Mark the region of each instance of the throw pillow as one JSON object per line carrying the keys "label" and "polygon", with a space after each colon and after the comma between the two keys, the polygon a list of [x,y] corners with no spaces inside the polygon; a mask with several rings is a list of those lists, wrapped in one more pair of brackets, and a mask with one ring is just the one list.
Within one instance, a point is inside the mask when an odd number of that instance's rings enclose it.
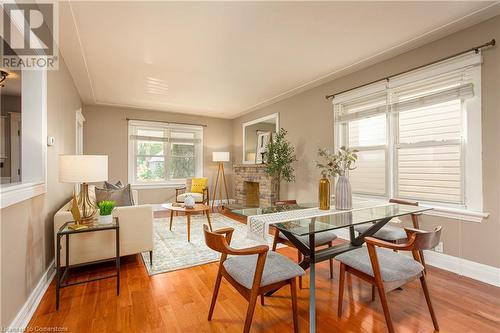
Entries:
{"label": "throw pillow", "polygon": [[117,207],[122,206],[132,206],[134,205],[131,187],[130,184],[122,188],[116,189],[102,189],[97,187],[95,188],[96,198],[96,202],[98,203],[102,201],[107,200],[114,201]]}
{"label": "throw pillow", "polygon": [[104,183],[104,189],[116,190],[124,187],[120,180],[115,184],[110,183],[106,181]]}
{"label": "throw pillow", "polygon": [[191,191],[193,193],[199,193],[203,194],[203,189],[207,187],[208,179],[206,178],[192,178]]}

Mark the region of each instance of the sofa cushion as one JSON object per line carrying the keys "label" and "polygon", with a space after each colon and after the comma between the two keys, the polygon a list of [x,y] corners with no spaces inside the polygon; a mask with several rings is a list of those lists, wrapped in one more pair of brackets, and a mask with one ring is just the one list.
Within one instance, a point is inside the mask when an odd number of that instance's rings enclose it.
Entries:
{"label": "sofa cushion", "polygon": [[[298,265],[284,256],[274,251],[268,251],[261,282],[261,286],[269,285],[278,282],[287,280],[295,277],[304,275],[305,271]],[[246,255],[242,256],[232,256],[225,260],[223,264],[225,269],[233,279],[246,288],[251,290],[253,282],[258,255]]]}
{"label": "sofa cushion", "polygon": [[198,193],[188,192],[189,193],[184,193],[177,196],[177,202],[184,202],[185,197],[189,195],[192,196],[195,200],[195,202],[199,203],[203,202],[203,194]]}
{"label": "sofa cushion", "polygon": [[106,181],[105,180],[103,187],[105,188],[103,189],[115,190],[119,189],[124,187],[124,186],[121,181],[119,181],[115,184],[110,183]]}
{"label": "sofa cushion", "polygon": [[114,201],[117,207],[124,206],[133,206],[134,202],[131,188],[130,184],[120,189],[102,189],[97,187],[95,188],[96,202],[98,203],[102,201],[107,200]]}
{"label": "sofa cushion", "polygon": [[191,187],[190,191],[193,193],[199,193],[203,194],[203,190],[207,187],[208,179],[206,178],[192,178],[191,183]]}

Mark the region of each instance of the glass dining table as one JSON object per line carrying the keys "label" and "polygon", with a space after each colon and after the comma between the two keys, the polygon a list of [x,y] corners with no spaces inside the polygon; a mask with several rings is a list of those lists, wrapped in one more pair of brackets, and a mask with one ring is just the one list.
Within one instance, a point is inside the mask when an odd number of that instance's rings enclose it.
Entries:
{"label": "glass dining table", "polygon": [[[262,220],[279,229],[302,254],[303,259],[299,264],[304,270],[309,269],[310,273],[309,286],[309,320],[310,332],[316,332],[316,311],[315,264],[333,258],[342,253],[356,249],[362,246],[365,238],[373,235],[393,218],[422,213],[431,209],[427,207],[389,203],[381,205],[364,204],[347,211],[338,211],[333,209],[320,214],[316,214],[320,210],[314,209],[315,204],[295,204],[277,207],[253,208],[234,210],[233,213],[240,214],[256,221]],[[331,247],[316,250],[314,246],[309,247],[300,240],[299,236],[308,236],[310,244],[315,244],[315,237],[319,233],[344,228],[349,228],[349,242],[342,243]],[[366,231],[356,236],[354,230],[355,226],[369,223],[373,224]],[[273,222],[273,213],[276,218]],[[288,216],[285,212],[291,212]],[[309,215],[309,218],[302,218]]]}

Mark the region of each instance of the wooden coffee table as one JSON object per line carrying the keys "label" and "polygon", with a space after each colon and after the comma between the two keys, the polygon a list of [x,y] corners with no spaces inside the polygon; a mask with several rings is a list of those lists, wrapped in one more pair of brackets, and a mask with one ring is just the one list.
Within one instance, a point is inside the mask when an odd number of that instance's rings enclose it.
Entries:
{"label": "wooden coffee table", "polygon": [[192,208],[187,208],[183,206],[178,206],[171,204],[166,204],[161,206],[170,211],[170,219],[169,230],[172,230],[174,212],[181,212],[185,214],[187,219],[187,238],[190,243],[190,231],[191,215],[194,213],[204,213],[206,214],[210,230],[212,231],[212,227],[210,217],[210,206],[202,204],[197,204]]}

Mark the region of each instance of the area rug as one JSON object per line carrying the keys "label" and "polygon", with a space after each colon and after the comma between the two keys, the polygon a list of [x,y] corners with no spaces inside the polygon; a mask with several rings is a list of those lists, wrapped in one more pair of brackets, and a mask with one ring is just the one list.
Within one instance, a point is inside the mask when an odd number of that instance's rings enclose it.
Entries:
{"label": "area rug", "polygon": [[[191,218],[191,241],[187,242],[187,229],[185,216],[178,216],[174,217],[172,231],[169,231],[169,218],[155,218],[153,223],[154,239],[153,266],[150,265],[149,252],[141,253],[144,263],[149,275],[153,275],[205,264],[219,260],[220,254],[208,248],[205,244],[203,232],[203,224],[208,224],[205,216],[201,215],[193,215]],[[236,221],[220,214],[211,214],[211,222],[214,230],[230,227],[234,229],[231,246],[235,248],[244,248],[262,244],[256,241],[247,238],[247,228],[245,224]],[[272,237],[268,236],[266,240],[270,247],[272,244]]]}

